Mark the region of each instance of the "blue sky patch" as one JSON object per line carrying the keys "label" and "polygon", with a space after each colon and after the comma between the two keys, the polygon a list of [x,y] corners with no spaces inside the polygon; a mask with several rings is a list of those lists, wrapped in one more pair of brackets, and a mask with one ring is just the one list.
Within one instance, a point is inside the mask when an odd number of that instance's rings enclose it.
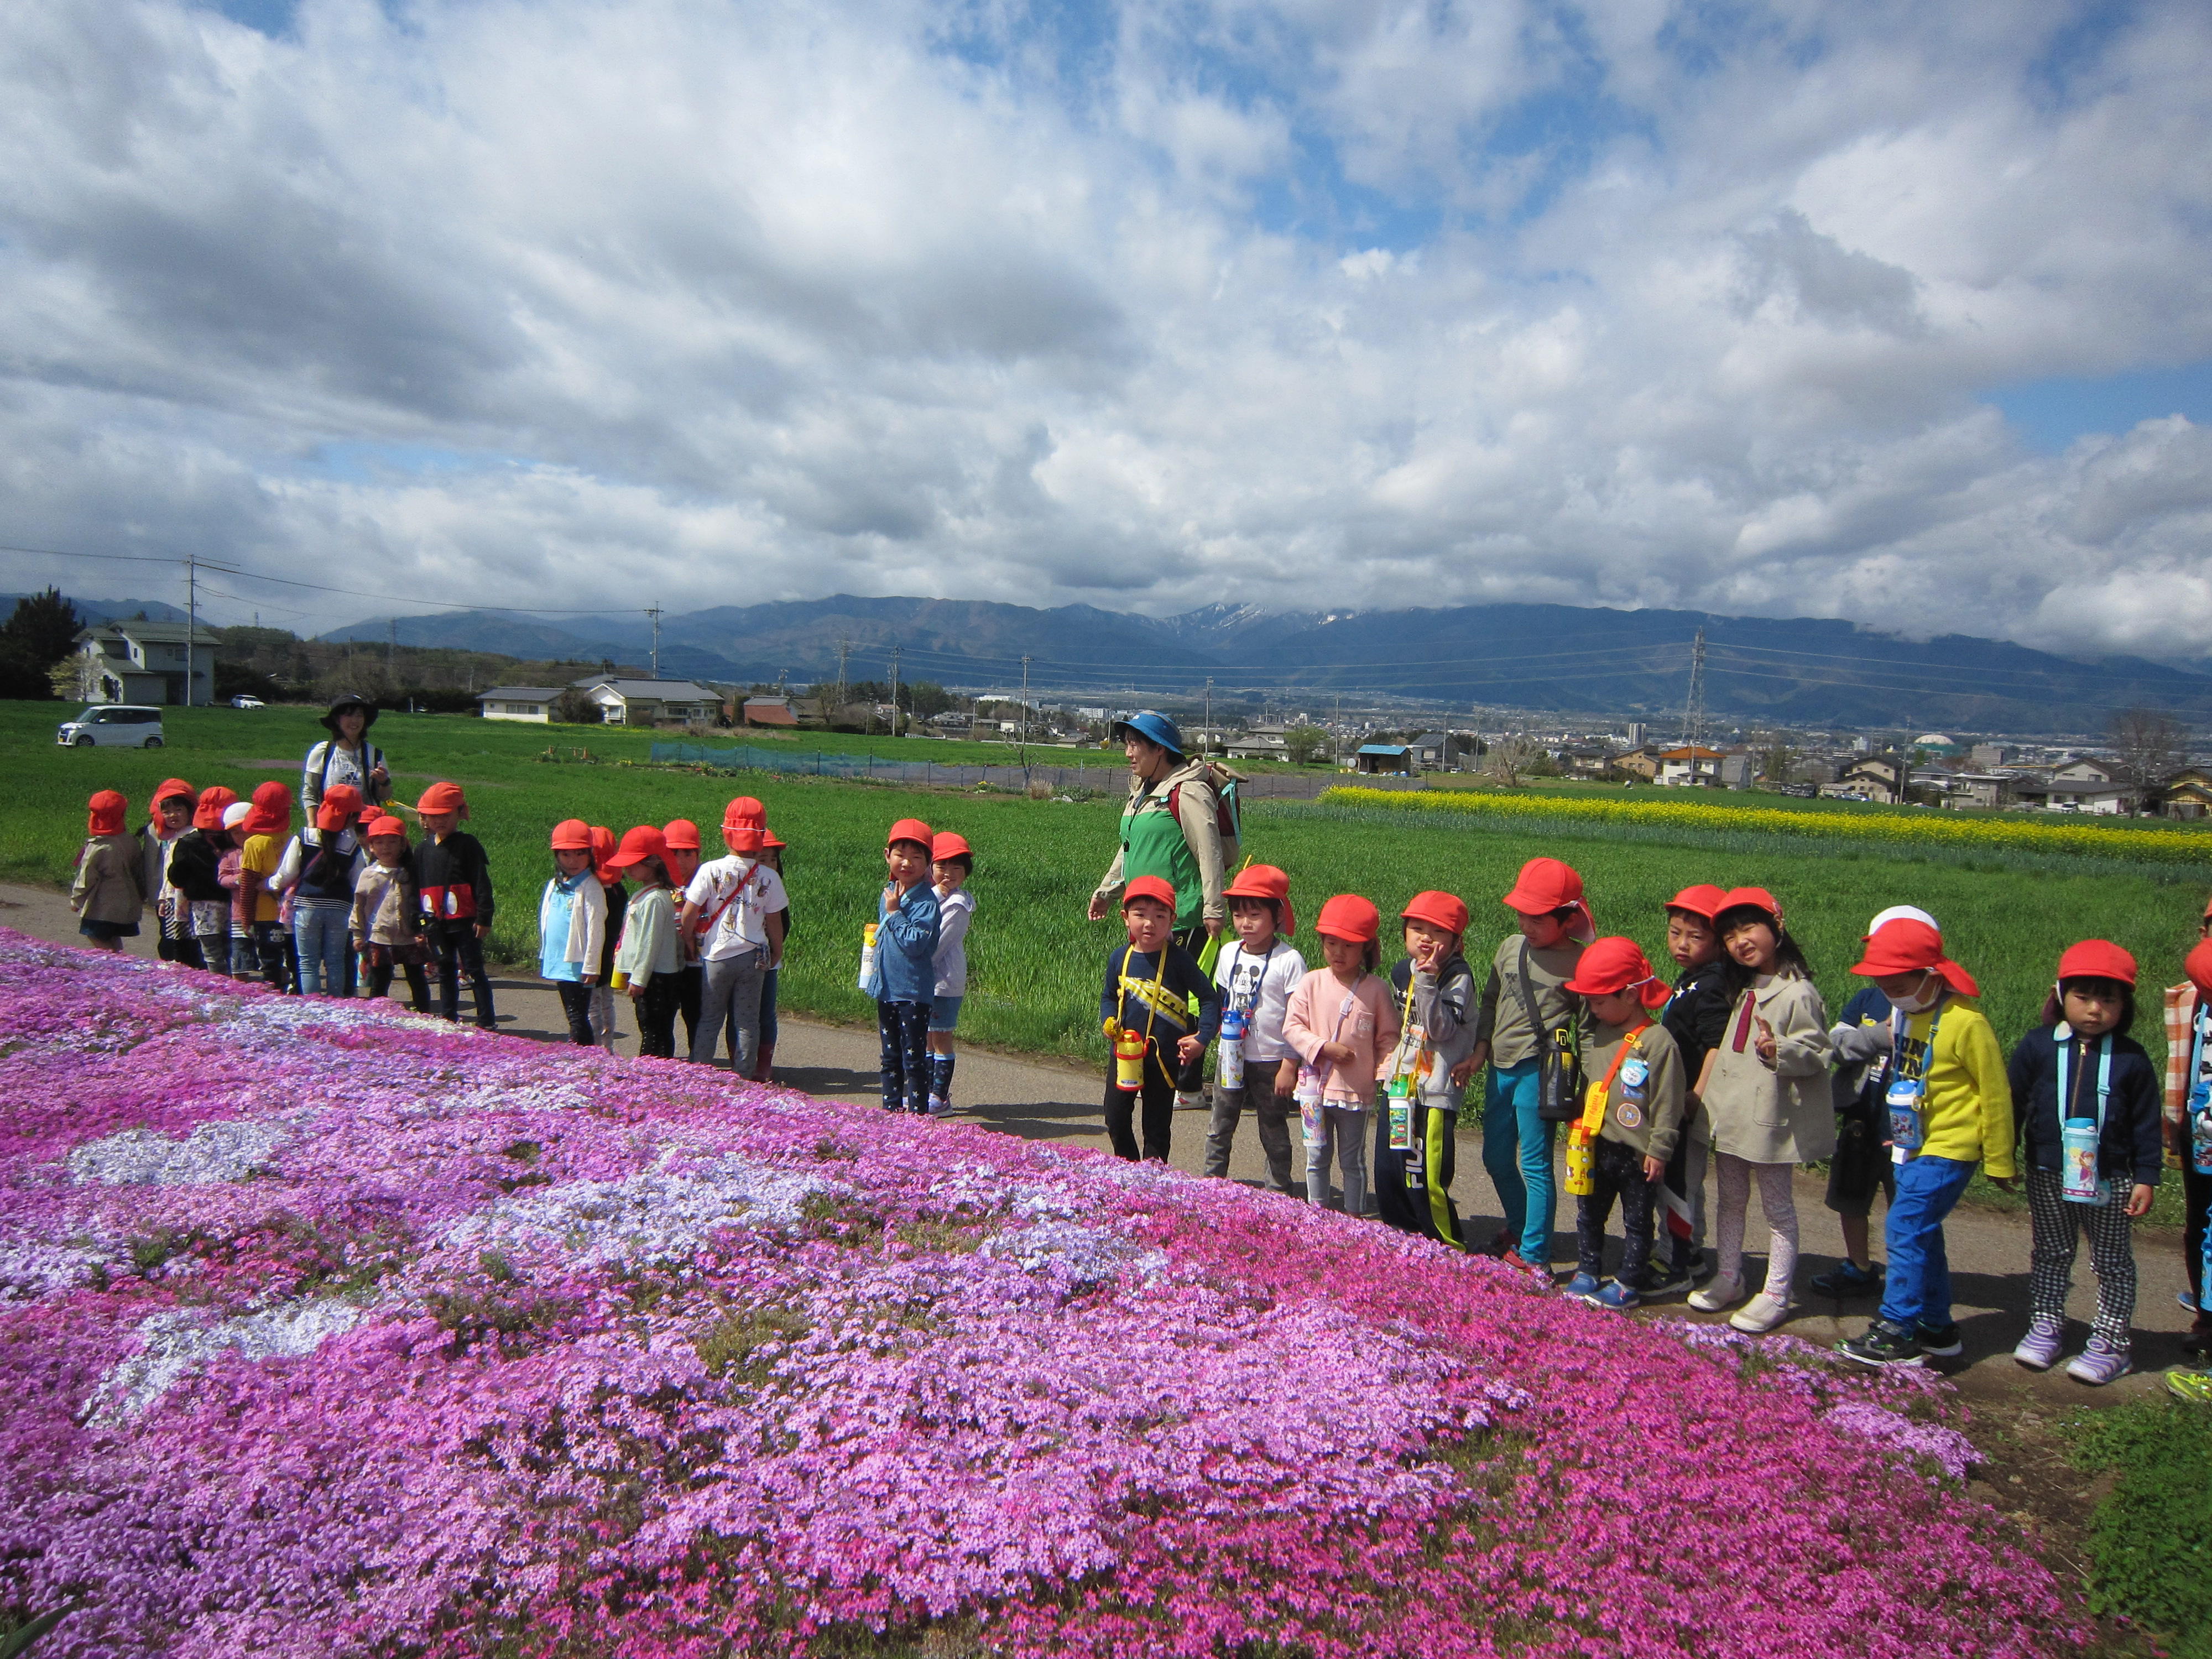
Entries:
{"label": "blue sky patch", "polygon": [[2197,424],[2212,425],[2212,361],[2182,366],[2145,369],[2100,378],[2057,377],[2021,383],[1984,394],[2032,447],[2045,453],[2058,453],[2085,434],[2123,434],[2142,422],[2181,413]]}

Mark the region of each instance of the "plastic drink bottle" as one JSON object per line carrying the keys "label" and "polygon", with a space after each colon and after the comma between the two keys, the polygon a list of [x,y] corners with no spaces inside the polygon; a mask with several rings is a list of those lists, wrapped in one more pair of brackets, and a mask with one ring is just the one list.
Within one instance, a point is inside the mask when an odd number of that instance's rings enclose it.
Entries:
{"label": "plastic drink bottle", "polygon": [[2099,1152],[2097,1124],[2094,1119],[2072,1118],[2063,1121],[2062,1132],[2061,1180],[2063,1198],[2069,1201],[2094,1204],[2103,1201],[2106,1195],[2105,1184],[2098,1174]]}
{"label": "plastic drink bottle", "polygon": [[1113,1041],[1116,1087],[1124,1092],[1135,1092],[1142,1088],[1144,1063],[1149,1041],[1140,1033],[1121,1026]]}
{"label": "plastic drink bottle", "polygon": [[1570,1195],[1583,1196],[1590,1194],[1594,1189],[1593,1172],[1594,1158],[1591,1145],[1579,1120],[1571,1127],[1566,1138],[1564,1153],[1564,1189]]}
{"label": "plastic drink bottle", "polygon": [[864,925],[863,943],[858,981],[858,988],[866,992],[874,974],[876,959],[878,923],[870,922]]}

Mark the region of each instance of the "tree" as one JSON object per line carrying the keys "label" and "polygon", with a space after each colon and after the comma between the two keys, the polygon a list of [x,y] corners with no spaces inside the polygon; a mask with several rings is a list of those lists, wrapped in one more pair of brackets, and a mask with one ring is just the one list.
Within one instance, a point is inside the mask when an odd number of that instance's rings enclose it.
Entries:
{"label": "tree", "polygon": [[1778,784],[1790,781],[1790,773],[1800,757],[1798,751],[1779,737],[1772,739],[1761,753],[1760,763],[1762,775],[1768,781]]}
{"label": "tree", "polygon": [[0,628],[0,697],[50,701],[58,694],[51,675],[76,649],[76,637],[85,625],[72,605],[51,586],[42,592],[19,599],[14,611]]}
{"label": "tree", "polygon": [[2186,757],[2187,729],[2165,712],[2138,706],[2120,710],[2112,717],[2111,740],[2117,755],[2119,781],[2135,793],[2136,811],[2150,809],[2159,803],[2166,781],[2183,763]]}
{"label": "tree", "polygon": [[1485,770],[1497,783],[1516,787],[1543,752],[1539,746],[1527,738],[1517,736],[1506,736],[1489,746]]}
{"label": "tree", "polygon": [[572,686],[562,689],[551,705],[550,716],[555,722],[588,724],[603,722],[604,716],[600,708],[579,689]]}
{"label": "tree", "polygon": [[1309,725],[1291,727],[1285,732],[1285,756],[1293,764],[1306,765],[1331,757],[1333,747],[1329,734],[1321,727]]}
{"label": "tree", "polygon": [[928,680],[915,680],[903,688],[906,702],[906,711],[916,719],[926,719],[946,711],[952,707],[952,697],[940,684]]}

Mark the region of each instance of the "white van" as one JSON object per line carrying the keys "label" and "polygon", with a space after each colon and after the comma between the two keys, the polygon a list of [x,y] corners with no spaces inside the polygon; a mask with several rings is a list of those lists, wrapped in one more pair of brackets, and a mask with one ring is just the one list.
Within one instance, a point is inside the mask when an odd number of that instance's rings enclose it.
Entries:
{"label": "white van", "polygon": [[161,710],[158,707],[105,704],[88,706],[78,716],[58,726],[56,742],[62,746],[118,746],[152,749],[164,746]]}

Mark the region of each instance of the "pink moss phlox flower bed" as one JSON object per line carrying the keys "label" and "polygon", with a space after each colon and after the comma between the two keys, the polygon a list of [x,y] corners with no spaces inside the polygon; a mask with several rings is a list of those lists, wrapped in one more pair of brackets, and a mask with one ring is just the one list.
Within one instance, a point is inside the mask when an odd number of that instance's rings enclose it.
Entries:
{"label": "pink moss phlox flower bed", "polygon": [[107,1656],[556,1655],[690,1659],[730,1654],[1310,1655],[2005,1655],[2061,1651],[2080,1638],[2078,1604],[1958,1479],[1972,1456],[1943,1383],[1844,1375],[1806,1344],[1611,1317],[1535,1291],[1505,1268],[1235,1185],[732,1082],[721,1073],[483,1035],[359,1006],[296,999],[1,933],[0,1609],[76,1604],[40,1652]]}

